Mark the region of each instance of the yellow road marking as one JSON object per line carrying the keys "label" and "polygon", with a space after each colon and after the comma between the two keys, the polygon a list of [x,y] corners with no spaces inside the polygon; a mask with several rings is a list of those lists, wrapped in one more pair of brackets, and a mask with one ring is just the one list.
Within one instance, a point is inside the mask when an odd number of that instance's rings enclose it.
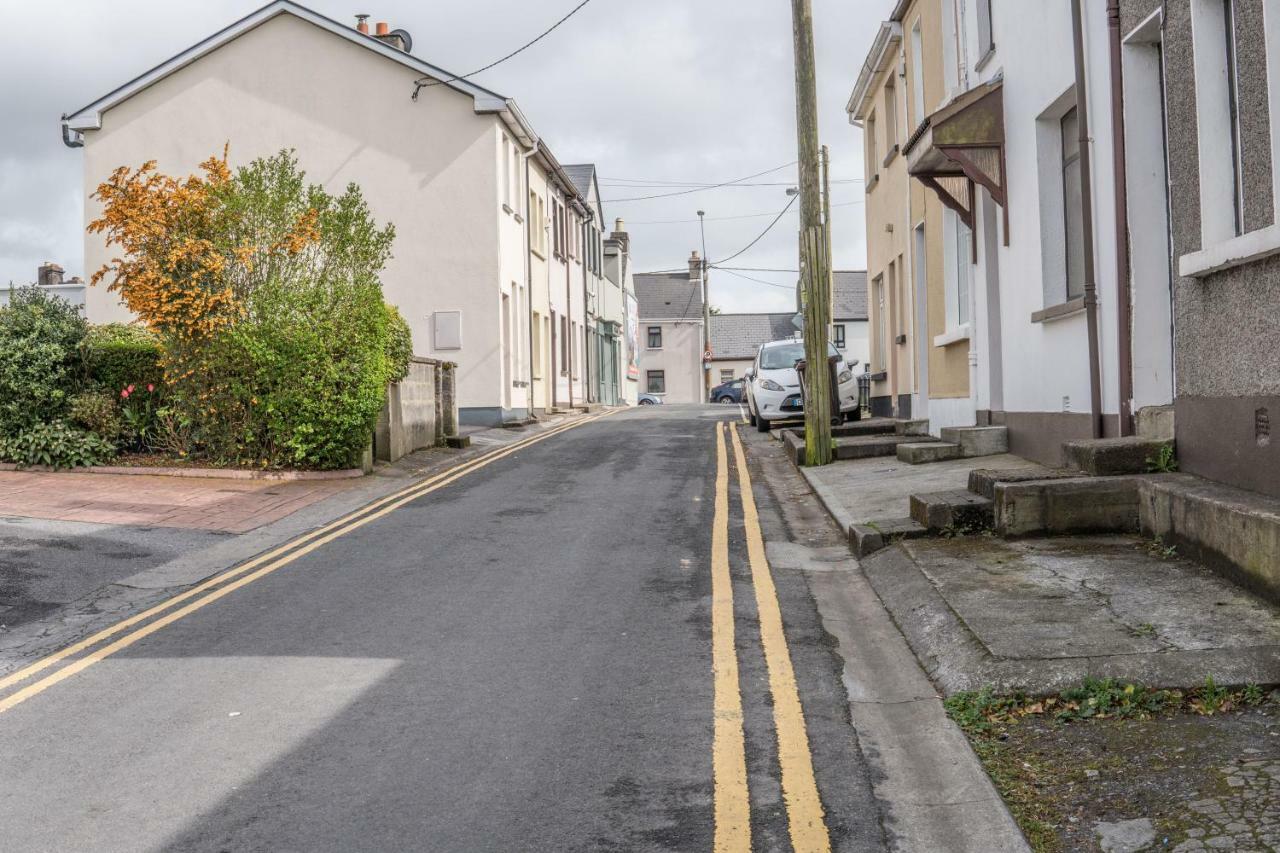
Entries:
{"label": "yellow road marking", "polygon": [[141,613],[123,620],[0,679],[1,691],[119,633],[216,587],[221,588],[123,638],[0,700],[0,714],[59,682],[237,589],[290,563],[302,556],[470,473],[536,443],[611,414],[606,413],[557,427],[485,455],[398,491],[255,558],[242,565],[222,573]]}
{"label": "yellow road marking", "polygon": [[830,841],[816,782],[803,712],[784,630],[777,594],[765,553],[764,542],[743,449],[736,427],[730,427],[747,539],[748,553],[757,604],[762,644],[768,669],[784,798],[787,809],[791,842],[796,853],[829,853]]}
{"label": "yellow road marking", "polygon": [[728,543],[728,525],[729,505],[727,456],[723,422],[716,423],[717,470],[712,539],[712,628],[714,695],[713,779],[714,783],[714,848],[717,853],[748,853],[751,849],[750,807],[745,756],[742,703],[736,649],[732,581],[730,573]]}

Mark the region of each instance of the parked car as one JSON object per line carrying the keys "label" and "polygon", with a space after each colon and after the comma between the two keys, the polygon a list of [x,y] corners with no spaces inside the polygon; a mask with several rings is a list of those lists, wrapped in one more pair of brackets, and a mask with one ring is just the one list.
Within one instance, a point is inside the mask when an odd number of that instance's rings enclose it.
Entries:
{"label": "parked car", "polygon": [[662,405],[663,401],[662,397],[649,393],[641,393],[638,397],[638,405]]}
{"label": "parked car", "polygon": [[[760,432],[768,432],[773,424],[781,421],[802,419],[804,413],[799,376],[794,364],[805,359],[804,341],[796,339],[787,339],[767,343],[761,346],[746,378],[747,400],[750,420]],[[859,393],[857,381],[852,368],[858,361],[849,363],[841,360],[837,375],[840,416],[859,411]],[[843,357],[833,345],[829,345],[829,356]]]}
{"label": "parked car", "polygon": [[745,379],[739,378],[716,386],[711,390],[709,399],[713,402],[723,404],[739,404],[743,402],[745,391]]}

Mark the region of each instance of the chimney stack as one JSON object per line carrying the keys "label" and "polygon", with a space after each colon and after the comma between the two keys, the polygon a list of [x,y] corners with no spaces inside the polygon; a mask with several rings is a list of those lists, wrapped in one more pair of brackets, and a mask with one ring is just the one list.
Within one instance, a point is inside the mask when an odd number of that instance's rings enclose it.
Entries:
{"label": "chimney stack", "polygon": [[382,37],[389,35],[389,26],[387,22],[377,22],[375,30],[375,36]]}
{"label": "chimney stack", "polygon": [[367,35],[370,33],[367,19],[371,16],[366,13],[360,13],[355,15],[357,22],[356,28],[358,32]]}
{"label": "chimney stack", "polygon": [[702,271],[702,260],[697,250],[693,250],[689,260],[689,266],[690,280],[696,280],[701,281]]}
{"label": "chimney stack", "polygon": [[409,53],[412,49],[412,39],[409,33],[402,29],[391,30],[388,22],[382,21],[376,23],[373,37],[402,52]]}
{"label": "chimney stack", "polygon": [[625,229],[625,224],[622,218],[615,219],[615,229],[609,237],[614,241],[620,244],[624,252],[629,252],[629,236]]}
{"label": "chimney stack", "polygon": [[60,265],[47,261],[38,268],[37,279],[38,286],[48,286],[59,285],[63,283],[63,278],[64,270]]}

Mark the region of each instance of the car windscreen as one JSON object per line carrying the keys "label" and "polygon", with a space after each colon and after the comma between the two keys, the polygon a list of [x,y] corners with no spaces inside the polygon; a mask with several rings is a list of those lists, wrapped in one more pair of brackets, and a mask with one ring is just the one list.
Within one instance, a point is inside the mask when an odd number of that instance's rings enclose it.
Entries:
{"label": "car windscreen", "polygon": [[[773,370],[793,368],[796,362],[805,359],[805,350],[803,342],[796,342],[762,349],[760,357],[760,370]],[[829,356],[839,357],[839,353],[833,345],[829,345]]]}

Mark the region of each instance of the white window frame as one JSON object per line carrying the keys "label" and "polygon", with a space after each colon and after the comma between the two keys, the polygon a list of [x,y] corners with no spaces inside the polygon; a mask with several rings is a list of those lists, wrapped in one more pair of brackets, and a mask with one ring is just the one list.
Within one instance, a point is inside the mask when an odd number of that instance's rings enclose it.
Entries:
{"label": "white window frame", "polygon": [[910,35],[911,53],[912,99],[912,121],[915,128],[919,127],[926,117],[926,111],[924,87],[923,58],[922,18],[917,17],[912,26]]}

